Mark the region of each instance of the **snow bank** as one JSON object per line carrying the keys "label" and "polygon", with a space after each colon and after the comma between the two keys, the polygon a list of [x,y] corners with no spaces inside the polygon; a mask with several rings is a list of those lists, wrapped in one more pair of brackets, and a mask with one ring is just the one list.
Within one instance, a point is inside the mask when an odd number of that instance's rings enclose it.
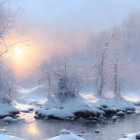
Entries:
{"label": "snow bank", "polygon": [[126,135],[124,138],[120,138],[119,140],[140,140],[140,132],[136,133],[134,133]]}
{"label": "snow bank", "polygon": [[32,102],[35,102],[40,104],[42,101],[45,102],[43,101],[44,97],[46,91],[44,85],[39,85],[41,86],[34,86],[36,87],[25,89],[27,88],[21,88],[18,90],[19,96],[16,97],[16,101],[19,103],[21,103],[26,104],[24,103],[29,104]]}
{"label": "snow bank", "polygon": [[99,114],[103,114],[104,112],[102,110],[98,109],[98,107],[95,103],[91,102],[80,96],[76,96],[78,97],[73,97],[68,99],[64,102],[63,103],[58,100],[54,102],[54,100],[47,100],[43,107],[36,111],[37,115],[42,117],[44,116],[51,117],[63,119],[68,118],[73,118],[75,117],[75,113],[78,112],[89,112],[94,114],[95,117],[99,112]]}
{"label": "snow bank", "polygon": [[2,119],[6,122],[14,122],[18,120],[16,119],[15,119],[9,116],[6,117]]}
{"label": "snow bank", "polygon": [[50,140],[85,140],[85,139],[78,136],[70,131],[66,130],[62,130],[60,133],[60,135],[53,138],[47,139]]}
{"label": "snow bank", "polygon": [[4,134],[0,134],[0,140],[24,140],[19,138],[12,136],[11,136]]}
{"label": "snow bank", "polygon": [[120,99],[113,98],[109,99],[99,99],[95,98],[92,96],[84,95],[86,96],[80,96],[68,98],[65,102],[61,102],[58,100],[55,101],[50,99],[46,101],[43,107],[37,110],[36,111],[37,116],[40,118],[44,118],[46,117],[54,119],[69,119],[71,118],[78,119],[82,117],[83,118],[87,118],[94,119],[95,117],[106,116],[112,116],[116,114],[117,116],[117,112],[122,111],[126,114],[129,110],[129,114],[134,112],[134,105],[130,102],[122,98]]}
{"label": "snow bank", "polygon": [[6,116],[9,116],[19,113],[19,111],[11,105],[6,103],[0,103],[0,118],[2,118]]}
{"label": "snow bank", "polygon": [[107,99],[100,100],[100,103],[99,103],[101,107],[102,108],[100,109],[105,111],[107,116],[110,116],[112,114],[118,114],[119,117],[120,111],[122,111],[121,115],[122,114],[124,113],[122,112],[129,114],[133,113],[135,111],[135,107],[134,106],[131,102],[126,100],[123,98],[117,98],[113,97],[115,98]]}
{"label": "snow bank", "polygon": [[139,92],[135,93],[130,93],[124,96],[126,97],[123,97],[127,100],[132,102],[135,106],[139,106],[140,104],[140,99]]}
{"label": "snow bank", "polygon": [[6,133],[6,129],[0,129],[0,134],[2,134]]}

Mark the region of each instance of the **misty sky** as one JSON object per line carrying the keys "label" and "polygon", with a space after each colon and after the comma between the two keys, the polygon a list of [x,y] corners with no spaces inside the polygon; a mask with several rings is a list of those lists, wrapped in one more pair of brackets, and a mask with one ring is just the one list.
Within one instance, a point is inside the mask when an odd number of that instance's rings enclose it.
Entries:
{"label": "misty sky", "polygon": [[64,26],[67,28],[70,26],[76,26],[84,28],[92,28],[95,30],[100,30],[105,29],[111,26],[121,23],[121,21],[125,19],[131,13],[136,12],[140,10],[140,1],[138,0],[21,0],[17,0],[16,7],[20,8],[22,12],[20,13],[25,17],[30,19],[32,23],[44,24],[45,23],[49,24],[54,27],[52,28],[56,28],[59,26]]}
{"label": "misty sky", "polygon": [[[16,62],[13,59],[13,64],[16,70],[20,75],[24,75],[23,73],[28,72],[38,65],[44,60],[50,60],[51,56],[58,54],[68,54],[84,50],[84,47],[88,47],[89,41],[91,38],[91,36],[96,34],[96,32],[104,30],[109,30],[113,27],[118,25],[125,21],[125,19],[129,19],[130,15],[134,13],[140,12],[140,0],[15,0],[14,2],[9,0],[9,8],[13,8],[15,12],[18,11],[16,17],[17,20],[14,33],[12,32],[10,39],[14,42],[21,40],[26,40],[30,46],[29,50],[22,47],[22,51],[24,55],[20,57],[21,59]],[[86,54],[85,60],[87,63],[88,54]]]}

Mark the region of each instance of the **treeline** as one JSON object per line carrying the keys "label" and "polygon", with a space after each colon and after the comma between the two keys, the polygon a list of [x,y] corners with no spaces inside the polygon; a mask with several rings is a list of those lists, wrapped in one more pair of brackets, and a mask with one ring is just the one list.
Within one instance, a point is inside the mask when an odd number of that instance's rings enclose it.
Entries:
{"label": "treeline", "polygon": [[40,73],[39,78],[40,83],[45,83],[47,90],[48,95],[52,97],[56,97],[63,101],[65,100],[65,97],[77,95],[79,91],[82,92],[88,91],[92,91],[96,94],[100,96],[106,93],[110,93],[110,91],[117,96],[121,96],[122,92],[127,92],[131,90],[135,90],[138,88],[136,84],[140,82],[140,75],[138,72],[140,69],[140,58],[139,54],[140,50],[139,44],[140,32],[139,24],[140,20],[139,17],[139,13],[133,14],[121,24],[113,28],[108,31],[104,31],[100,33],[91,35],[88,42],[86,47],[81,49],[76,52],[63,54],[63,56],[57,55],[52,56],[49,62],[43,62]]}

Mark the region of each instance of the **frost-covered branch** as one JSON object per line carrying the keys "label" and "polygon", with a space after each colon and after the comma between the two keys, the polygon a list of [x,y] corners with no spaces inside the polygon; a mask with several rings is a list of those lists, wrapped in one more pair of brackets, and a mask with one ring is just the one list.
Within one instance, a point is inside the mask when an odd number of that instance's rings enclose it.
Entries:
{"label": "frost-covered branch", "polygon": [[96,81],[97,87],[97,91],[98,95],[101,95],[103,91],[104,87],[106,83],[105,77],[105,73],[104,69],[105,65],[105,61],[107,56],[106,55],[108,48],[108,47],[112,40],[112,36],[114,35],[111,35],[107,42],[104,44],[103,50],[100,51],[99,54],[100,52],[99,56],[99,60],[96,61],[98,61],[96,65],[97,67],[96,72],[97,70],[97,77]]}
{"label": "frost-covered branch", "polygon": [[58,66],[55,64],[51,66],[48,64],[43,64],[41,80],[44,85],[45,83],[45,87],[48,87],[46,92],[48,93],[48,97],[53,97],[60,100],[61,101],[66,101],[64,100],[68,97],[73,97],[77,95],[80,89],[80,78],[77,73],[76,70],[77,69],[71,68],[71,66],[68,67],[68,64],[64,63],[64,64]]}

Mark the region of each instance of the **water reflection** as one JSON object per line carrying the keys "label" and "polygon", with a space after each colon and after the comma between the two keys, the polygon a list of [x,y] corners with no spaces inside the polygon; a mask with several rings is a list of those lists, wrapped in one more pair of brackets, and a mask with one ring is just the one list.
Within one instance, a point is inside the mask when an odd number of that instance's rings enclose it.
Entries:
{"label": "water reflection", "polygon": [[35,122],[30,124],[29,123],[28,129],[29,133],[33,134],[34,135],[39,135],[40,131],[39,133],[38,127],[37,127]]}
{"label": "water reflection", "polygon": [[[77,134],[81,134],[86,140],[93,140],[93,138],[96,140],[112,140],[113,138],[117,138],[122,137],[122,134],[136,132],[140,130],[140,115],[139,115],[133,114],[135,115],[129,115],[124,118],[126,119],[122,119],[118,122],[107,121],[107,122],[97,124],[89,122],[71,122],[67,121],[47,120],[35,120],[31,122],[26,122],[20,121],[15,123],[7,124],[0,125],[0,130],[1,128],[5,128],[7,129],[7,133],[19,137],[23,138],[27,140],[44,140],[47,138],[53,137],[59,134],[60,130],[65,129],[71,130]],[[95,130],[99,130],[100,132],[99,134],[95,133]],[[25,119],[27,117],[26,115]],[[30,115],[29,119],[31,117]]]}
{"label": "water reflection", "polygon": [[18,118],[25,120],[27,122],[31,122],[35,121],[34,115],[36,114],[33,112],[26,113],[22,112],[18,115],[20,117]]}

